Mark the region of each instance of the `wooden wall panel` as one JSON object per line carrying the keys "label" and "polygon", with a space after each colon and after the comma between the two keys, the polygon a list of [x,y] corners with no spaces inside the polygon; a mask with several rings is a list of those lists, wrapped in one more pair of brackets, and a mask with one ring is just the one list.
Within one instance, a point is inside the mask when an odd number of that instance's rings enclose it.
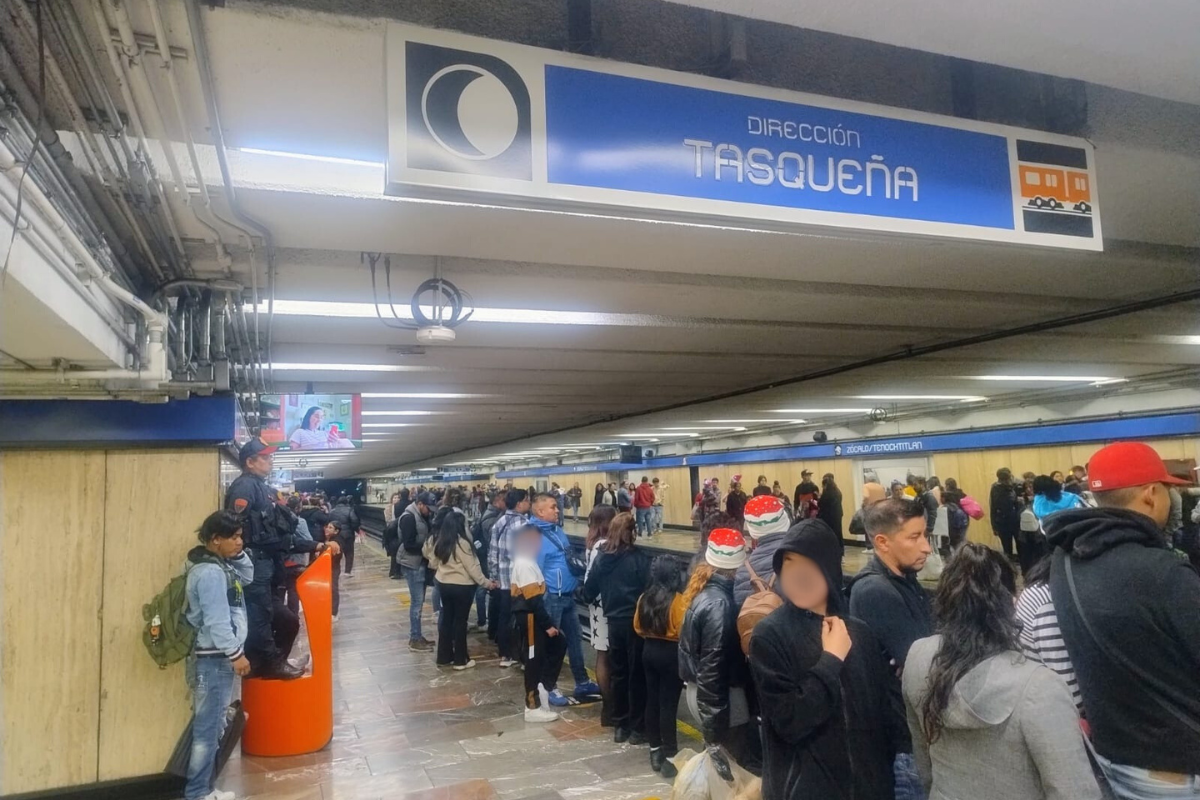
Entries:
{"label": "wooden wall panel", "polygon": [[660,485],[665,484],[666,488],[663,492],[663,520],[665,524],[691,526],[691,512],[694,498],[691,492],[689,467],[674,467],[672,468],[660,468],[649,470],[646,474],[653,478],[657,477],[660,481]]}
{"label": "wooden wall panel", "polygon": [[[96,782],[101,643],[98,624],[105,536],[104,523],[105,453],[101,452],[32,451],[0,453],[0,543],[5,556],[0,571],[3,634],[0,646],[0,707],[4,708],[0,728],[0,795]],[[125,547],[127,557],[136,557],[136,550]]]}
{"label": "wooden wall panel", "polygon": [[[594,505],[595,487],[597,483],[605,483],[606,473],[599,472],[595,473],[587,473],[552,475],[547,477],[547,487],[552,482],[558,482],[563,491],[569,490],[577,481],[583,493],[580,504],[580,518],[585,518],[591,511]],[[524,484],[527,479],[516,479],[516,485],[527,488]]]}
{"label": "wooden wall panel", "polygon": [[142,605],[183,569],[186,552],[197,544],[195,532],[204,518],[217,509],[213,499],[218,480],[218,454],[212,450],[110,451],[107,457],[103,606],[101,619],[102,649],[100,692],[99,780],[112,780],[161,772],[190,717],[190,703],[182,663],[159,670],[142,646]]}

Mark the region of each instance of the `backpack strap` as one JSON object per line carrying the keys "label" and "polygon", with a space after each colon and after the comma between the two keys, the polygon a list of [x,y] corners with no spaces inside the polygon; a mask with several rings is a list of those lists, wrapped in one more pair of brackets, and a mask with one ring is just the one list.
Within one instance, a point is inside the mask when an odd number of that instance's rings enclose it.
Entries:
{"label": "backpack strap", "polygon": [[751,582],[757,587],[759,591],[767,591],[773,588],[776,578],[774,574],[768,583],[764,583],[753,568],[748,557],[745,564],[750,576]]}
{"label": "backpack strap", "polygon": [[[1084,610],[1078,596],[1072,570],[1072,557],[1059,547],[1053,557],[1062,562],[1073,605],[1084,627],[1098,649],[1129,672],[1152,686],[1161,686],[1161,682],[1151,673],[1139,667],[1118,649],[1110,648],[1093,627]],[[1200,723],[1164,700],[1155,692],[1152,696],[1159,706],[1194,732],[1200,733]]]}

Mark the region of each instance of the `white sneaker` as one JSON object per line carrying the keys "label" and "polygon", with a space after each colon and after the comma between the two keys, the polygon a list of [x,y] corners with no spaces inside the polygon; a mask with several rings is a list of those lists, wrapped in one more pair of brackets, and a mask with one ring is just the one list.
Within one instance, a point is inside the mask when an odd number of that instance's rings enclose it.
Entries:
{"label": "white sneaker", "polygon": [[236,800],[236,795],[232,792],[214,789],[214,790],[204,797],[203,800]]}
{"label": "white sneaker", "polygon": [[454,665],[453,669],[456,671],[461,671],[472,668],[476,666],[476,661],[473,658],[463,665]]}
{"label": "white sneaker", "polygon": [[515,660],[507,658],[501,658],[499,664],[500,668],[509,668],[518,663]]}
{"label": "white sneaker", "polygon": [[548,709],[551,707],[549,691],[545,688],[544,684],[539,682],[537,688],[539,694],[540,704],[542,709]]}
{"label": "white sneaker", "polygon": [[524,712],[524,721],[533,723],[552,722],[559,719],[559,714],[544,707],[535,709],[526,708]]}

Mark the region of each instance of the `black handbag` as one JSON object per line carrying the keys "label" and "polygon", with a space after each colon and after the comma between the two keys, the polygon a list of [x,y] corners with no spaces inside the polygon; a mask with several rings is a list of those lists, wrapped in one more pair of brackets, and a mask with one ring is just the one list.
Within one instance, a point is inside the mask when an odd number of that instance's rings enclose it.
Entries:
{"label": "black handbag", "polygon": [[[240,739],[245,726],[246,716],[240,700],[235,700],[226,708],[226,725],[221,737],[214,766],[214,774],[219,775]],[[180,737],[164,771],[169,774],[186,779],[192,744],[192,719],[188,723]]]}
{"label": "black handbag", "polygon": [[565,549],[557,537],[553,535],[549,537],[555,547],[559,549],[563,554],[570,572],[575,578],[583,578],[587,571],[586,561],[572,551]]}

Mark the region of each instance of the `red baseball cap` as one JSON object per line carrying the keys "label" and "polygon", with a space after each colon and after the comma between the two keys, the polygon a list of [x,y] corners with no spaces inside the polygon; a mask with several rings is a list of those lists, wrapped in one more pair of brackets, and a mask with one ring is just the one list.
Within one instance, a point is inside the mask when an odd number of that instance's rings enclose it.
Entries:
{"label": "red baseball cap", "polygon": [[1089,488],[1095,491],[1107,491],[1156,483],[1185,485],[1189,482],[1170,475],[1158,453],[1152,447],[1140,442],[1119,442],[1105,446],[1093,455],[1087,466]]}

